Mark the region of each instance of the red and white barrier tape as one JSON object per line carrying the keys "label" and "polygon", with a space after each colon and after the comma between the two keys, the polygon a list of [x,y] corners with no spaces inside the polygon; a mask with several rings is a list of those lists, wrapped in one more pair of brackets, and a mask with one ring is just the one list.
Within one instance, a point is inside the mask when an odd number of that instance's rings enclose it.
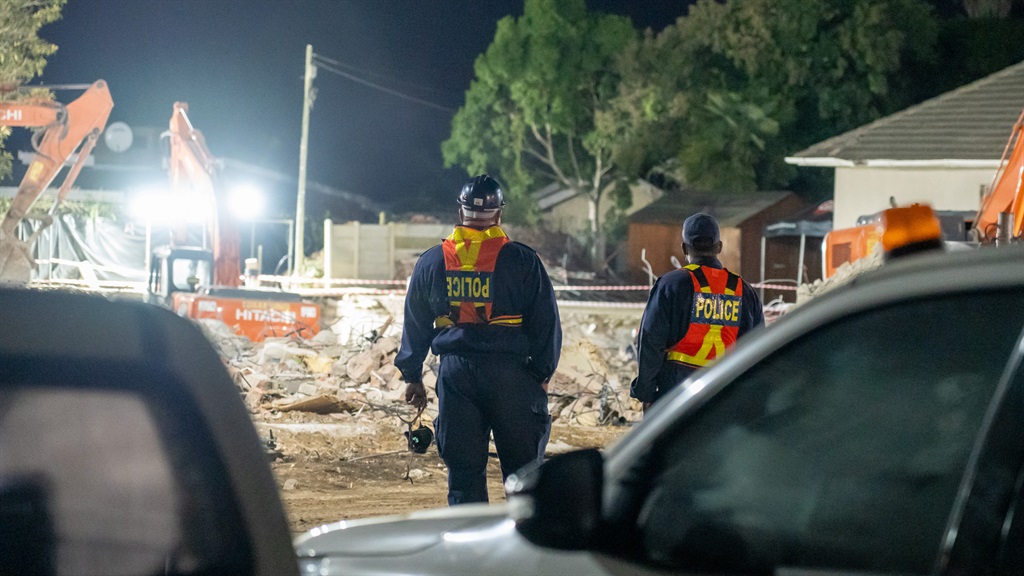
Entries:
{"label": "red and white barrier tape", "polygon": [[798,289],[796,286],[775,284],[770,284],[754,283],[750,285],[755,288],[761,288],[777,290],[795,291]]}
{"label": "red and white barrier tape", "polygon": [[259,278],[266,281],[295,285],[329,286],[336,285],[379,285],[402,286],[406,286],[406,281],[402,280],[388,280],[346,279],[334,278],[330,279],[314,278],[298,278],[287,276],[282,276],[260,275]]}
{"label": "red and white barrier tape", "polygon": [[563,285],[553,285],[554,291],[642,291],[649,291],[651,286],[643,285],[611,285],[607,286],[585,285],[581,286]]}
{"label": "red and white barrier tape", "polygon": [[610,308],[618,308],[642,310],[645,306],[645,302],[613,302],[591,301],[580,301],[558,300],[557,303],[559,307],[587,307]]}
{"label": "red and white barrier tape", "polygon": [[304,296],[325,296],[323,297],[350,295],[405,295],[406,289],[382,289],[360,288],[292,288],[291,290]]}

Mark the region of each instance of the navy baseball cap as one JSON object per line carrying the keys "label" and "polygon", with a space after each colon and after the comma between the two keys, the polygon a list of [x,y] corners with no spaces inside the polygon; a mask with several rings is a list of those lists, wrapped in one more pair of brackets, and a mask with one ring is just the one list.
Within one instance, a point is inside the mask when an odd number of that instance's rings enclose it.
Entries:
{"label": "navy baseball cap", "polygon": [[683,242],[688,245],[693,246],[697,245],[708,246],[715,244],[720,241],[719,226],[715,218],[705,213],[698,213],[689,217],[683,222],[682,233]]}

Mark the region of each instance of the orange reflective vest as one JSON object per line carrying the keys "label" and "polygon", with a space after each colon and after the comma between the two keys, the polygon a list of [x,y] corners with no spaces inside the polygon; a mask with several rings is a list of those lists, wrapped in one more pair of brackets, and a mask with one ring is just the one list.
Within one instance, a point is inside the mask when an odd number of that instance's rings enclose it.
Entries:
{"label": "orange reflective vest", "polygon": [[722,355],[737,339],[741,308],[742,282],[738,276],[726,270],[692,264],[684,267],[691,275],[695,292],[690,312],[689,327],[684,337],[667,351],[667,360],[695,367],[703,367]]}
{"label": "orange reflective vest", "polygon": [[477,324],[504,325],[512,326],[521,325],[522,316],[504,316],[492,318],[493,274],[499,252],[510,240],[499,226],[493,226],[485,230],[456,226],[450,236],[441,243],[445,259],[447,296],[450,305],[448,315],[436,317],[434,324],[435,328],[442,328],[454,325]]}

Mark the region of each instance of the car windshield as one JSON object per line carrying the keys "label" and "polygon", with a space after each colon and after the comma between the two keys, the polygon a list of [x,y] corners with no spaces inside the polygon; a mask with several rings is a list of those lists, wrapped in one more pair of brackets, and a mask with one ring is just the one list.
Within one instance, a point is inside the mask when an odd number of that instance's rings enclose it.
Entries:
{"label": "car windshield", "polygon": [[763,570],[781,566],[929,573],[934,567],[962,477],[985,414],[1024,323],[1024,295],[1017,291],[965,294],[899,304],[866,312],[814,331],[773,354],[716,395],[695,415],[662,439],[649,460],[651,489],[639,512],[638,523],[645,555],[662,564],[712,570]]}

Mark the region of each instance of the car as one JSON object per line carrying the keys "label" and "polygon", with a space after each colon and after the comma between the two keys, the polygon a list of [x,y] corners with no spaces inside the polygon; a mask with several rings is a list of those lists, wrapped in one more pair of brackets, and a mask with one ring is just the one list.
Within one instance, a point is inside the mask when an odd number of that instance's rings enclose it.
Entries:
{"label": "car", "polygon": [[194,324],[159,307],[77,294],[0,288],[0,574],[377,574],[843,574],[1018,575],[1024,572],[1024,446],[1019,431],[1024,411],[1024,246],[909,257],[854,280],[744,339],[729,355],[660,400],[642,423],[605,454],[593,449],[566,454],[509,477],[504,505],[473,505],[325,525],[292,541],[274,480],[253,424],[219,357]]}
{"label": "car", "polygon": [[741,341],[729,354],[661,399],[640,423],[605,454],[593,449],[569,453],[508,477],[506,504],[460,506],[399,516],[345,521],[317,528],[295,540],[301,573],[322,575],[447,574],[685,574],[866,575],[871,574],[1024,575],[1024,453],[1020,426],[1024,417],[1024,245],[949,253],[919,254],[896,260],[808,303]]}
{"label": "car", "polygon": [[64,292],[0,288],[0,575],[90,574],[107,576],[166,574],[280,575],[299,574],[292,539],[274,478],[248,413],[221,360],[195,324],[157,306]]}

